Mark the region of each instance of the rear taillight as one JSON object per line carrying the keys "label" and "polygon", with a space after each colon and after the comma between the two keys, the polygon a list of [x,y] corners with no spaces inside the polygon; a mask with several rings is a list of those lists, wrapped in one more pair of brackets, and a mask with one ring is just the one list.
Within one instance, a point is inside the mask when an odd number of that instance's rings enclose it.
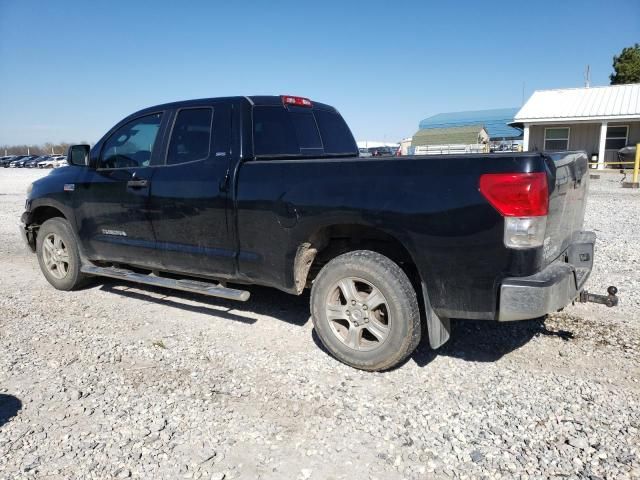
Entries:
{"label": "rear taillight", "polygon": [[309,99],[301,97],[294,96],[282,95],[281,98],[284,105],[292,105],[304,107],[313,107],[312,103]]}
{"label": "rear taillight", "polygon": [[509,173],[485,174],[481,176],[479,189],[482,194],[489,202],[505,219],[504,242],[507,247],[519,249],[532,248],[542,246],[545,238],[549,196],[547,178],[545,173],[539,172],[537,173]]}
{"label": "rear taillight", "polygon": [[480,178],[480,191],[500,214],[506,217],[527,216],[545,216],[548,212],[548,193],[547,178],[545,173],[514,173],[505,174],[500,173],[496,174],[483,174]]}

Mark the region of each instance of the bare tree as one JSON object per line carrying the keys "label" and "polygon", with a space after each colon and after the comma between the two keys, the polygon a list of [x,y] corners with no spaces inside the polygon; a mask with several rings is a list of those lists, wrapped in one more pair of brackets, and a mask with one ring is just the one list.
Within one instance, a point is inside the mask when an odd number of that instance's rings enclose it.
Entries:
{"label": "bare tree", "polygon": [[[56,143],[49,142],[39,145],[29,145],[25,144],[11,145],[0,145],[0,155],[25,155],[29,154],[34,155],[44,155],[61,154],[66,155],[68,149],[71,143],[63,141]],[[86,141],[81,143],[87,143]]]}

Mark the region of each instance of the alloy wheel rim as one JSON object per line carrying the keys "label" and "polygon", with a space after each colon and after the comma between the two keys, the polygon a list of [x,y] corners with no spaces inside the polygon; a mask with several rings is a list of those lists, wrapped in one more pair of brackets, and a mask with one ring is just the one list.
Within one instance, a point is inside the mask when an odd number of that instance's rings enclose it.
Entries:
{"label": "alloy wheel rim", "polygon": [[54,233],[49,233],[44,239],[42,244],[43,250],[43,258],[46,270],[53,276],[58,279],[63,279],[68,275],[70,258],[68,249],[61,236]]}
{"label": "alloy wheel rim", "polygon": [[335,283],[329,291],[325,304],[326,317],[333,333],[340,342],[352,349],[358,351],[370,351],[381,347],[388,337],[390,332],[391,322],[388,303],[380,290],[371,283],[361,278],[355,277],[346,277]]}

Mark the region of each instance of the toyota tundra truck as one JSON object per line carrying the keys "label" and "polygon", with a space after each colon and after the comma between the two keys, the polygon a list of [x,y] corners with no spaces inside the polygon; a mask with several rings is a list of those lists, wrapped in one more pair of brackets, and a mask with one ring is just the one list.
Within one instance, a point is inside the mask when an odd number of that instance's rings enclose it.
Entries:
{"label": "toyota tundra truck", "polygon": [[362,370],[387,370],[408,358],[425,334],[433,349],[449,340],[451,318],[506,322],[542,317],[586,296],[582,291],[593,265],[595,233],[582,230],[589,179],[585,152],[475,154],[360,158],[353,135],[336,108],[306,98],[286,95],[199,99],[159,105],[136,112],[116,124],[94,146],[74,145],[68,151],[69,166],[58,169],[30,185],[20,229],[50,285],[60,290],[78,289],[89,277],[107,277],[241,301],[250,299],[244,285],[266,285],[297,296],[310,287],[310,308],[315,331],[328,351],[342,362]]}

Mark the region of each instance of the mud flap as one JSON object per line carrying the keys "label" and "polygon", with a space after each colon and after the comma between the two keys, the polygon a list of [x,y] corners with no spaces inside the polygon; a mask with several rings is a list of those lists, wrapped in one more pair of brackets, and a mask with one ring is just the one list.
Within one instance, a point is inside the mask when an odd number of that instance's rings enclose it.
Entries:
{"label": "mud flap", "polygon": [[433,349],[439,348],[449,340],[451,328],[449,318],[440,318],[432,308],[430,302],[425,284],[422,282],[422,291],[423,295],[428,334],[430,347]]}

